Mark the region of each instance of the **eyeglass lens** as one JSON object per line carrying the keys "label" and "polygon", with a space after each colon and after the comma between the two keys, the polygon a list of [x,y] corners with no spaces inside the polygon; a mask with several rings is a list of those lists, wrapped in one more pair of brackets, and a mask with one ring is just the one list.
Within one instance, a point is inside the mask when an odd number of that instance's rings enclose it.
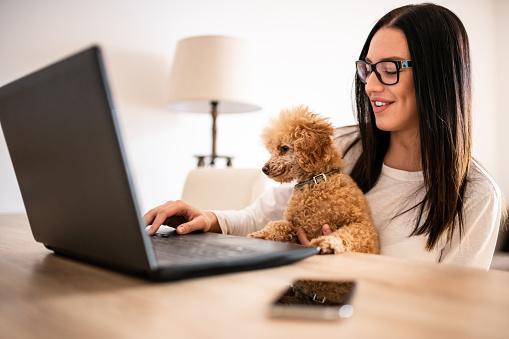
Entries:
{"label": "eyeglass lens", "polygon": [[[390,85],[397,83],[398,79],[398,69],[396,63],[389,61],[381,61],[383,62],[376,63],[375,66],[376,71],[375,72],[377,77],[383,84]],[[366,62],[362,61],[357,61],[357,73],[360,79],[364,83],[366,83],[368,78],[372,72],[372,65]]]}

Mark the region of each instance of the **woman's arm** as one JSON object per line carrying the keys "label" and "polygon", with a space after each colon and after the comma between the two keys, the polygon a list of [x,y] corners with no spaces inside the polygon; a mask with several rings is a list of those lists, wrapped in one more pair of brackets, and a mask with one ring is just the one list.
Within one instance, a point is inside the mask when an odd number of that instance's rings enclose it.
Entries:
{"label": "woman's arm", "polygon": [[500,190],[496,187],[491,186],[489,191],[479,192],[474,190],[467,198],[465,202],[464,227],[464,233],[460,241],[459,232],[455,231],[452,241],[445,246],[441,253],[440,262],[480,268],[485,269],[489,269],[493,255],[497,239],[501,218],[502,211],[501,196]]}
{"label": "woman's arm", "polygon": [[262,229],[269,221],[282,219],[292,192],[293,185],[280,185],[280,186],[268,188],[258,199],[249,206],[241,210],[211,211],[216,216],[220,228],[223,234],[246,235],[252,232]]}
{"label": "woman's arm", "polygon": [[183,201],[169,201],[148,211],[144,216],[145,225],[150,225],[147,229],[149,234],[154,235],[167,218],[174,216],[184,216],[188,221],[177,227],[177,234],[186,234],[194,231],[201,230],[205,232],[221,232],[225,234],[246,235],[251,232],[261,229],[270,221],[282,218],[292,191],[292,185],[283,185],[267,189],[254,203],[242,210],[218,211],[202,211],[197,209]]}

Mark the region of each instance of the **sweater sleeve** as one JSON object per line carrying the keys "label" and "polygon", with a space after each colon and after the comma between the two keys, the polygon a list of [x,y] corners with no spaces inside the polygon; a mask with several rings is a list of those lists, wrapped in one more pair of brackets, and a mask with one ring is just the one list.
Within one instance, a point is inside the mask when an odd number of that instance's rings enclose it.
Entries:
{"label": "sweater sleeve", "polygon": [[469,266],[484,269],[489,269],[494,252],[501,220],[502,202],[500,190],[496,185],[489,185],[490,189],[478,190],[473,190],[465,202],[464,213],[464,233],[461,238],[456,230],[451,241],[441,250],[440,262],[445,263],[465,266]]}
{"label": "sweater sleeve", "polygon": [[235,210],[211,211],[216,215],[223,234],[241,235],[243,236],[255,231],[262,229],[269,221],[282,219],[292,191],[292,185],[280,185],[280,186],[268,188],[262,195],[249,206],[241,210]]}

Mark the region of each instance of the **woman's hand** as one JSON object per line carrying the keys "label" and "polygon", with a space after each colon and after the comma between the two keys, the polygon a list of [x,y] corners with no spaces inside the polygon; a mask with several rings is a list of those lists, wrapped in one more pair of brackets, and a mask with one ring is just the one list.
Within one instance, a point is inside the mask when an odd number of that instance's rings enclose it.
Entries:
{"label": "woman's hand", "polygon": [[[300,243],[305,246],[310,246],[310,241],[307,237],[306,234],[303,229],[299,228],[297,231],[297,235]],[[325,236],[329,235],[333,232],[328,224],[324,224],[322,227],[322,234]]]}
{"label": "woman's hand", "polygon": [[169,201],[166,203],[152,209],[144,215],[144,220],[147,225],[151,225],[148,231],[149,235],[154,235],[165,220],[172,216],[182,216],[186,218],[187,222],[180,225],[176,228],[177,234],[184,234],[199,230],[206,232],[221,232],[217,218],[214,213],[207,211],[201,211],[182,201],[179,200],[175,201]]}

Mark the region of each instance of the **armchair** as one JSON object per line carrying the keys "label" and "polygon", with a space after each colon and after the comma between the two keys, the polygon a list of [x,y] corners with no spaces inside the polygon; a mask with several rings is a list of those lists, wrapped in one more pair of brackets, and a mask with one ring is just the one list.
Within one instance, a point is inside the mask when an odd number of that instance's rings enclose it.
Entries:
{"label": "armchair", "polygon": [[190,171],[185,182],[182,195],[182,200],[202,210],[219,209],[241,209],[246,207],[262,194],[268,184],[268,181],[260,169],[252,169],[248,168],[244,169],[230,168],[219,169],[211,168],[198,168]]}

